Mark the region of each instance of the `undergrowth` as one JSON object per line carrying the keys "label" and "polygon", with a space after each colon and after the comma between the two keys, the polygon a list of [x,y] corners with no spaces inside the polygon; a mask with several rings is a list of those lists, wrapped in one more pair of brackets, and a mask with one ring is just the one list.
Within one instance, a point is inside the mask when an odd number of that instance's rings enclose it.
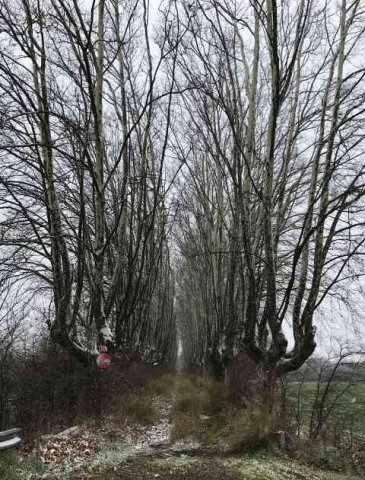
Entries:
{"label": "undergrowth", "polygon": [[30,457],[24,458],[19,457],[16,452],[8,451],[0,452],[0,480],[19,480],[22,478],[30,478],[29,474],[41,473],[43,469],[42,463],[34,457]]}
{"label": "undergrowth", "polygon": [[126,417],[144,425],[151,425],[155,423],[158,419],[158,415],[155,406],[153,402],[153,397],[146,395],[138,395],[134,393],[122,397],[119,408],[119,413],[122,417]]}
{"label": "undergrowth", "polygon": [[171,421],[173,425],[171,437],[175,440],[189,438],[196,439],[208,445],[213,445],[227,452],[255,451],[265,448],[269,445],[272,423],[268,414],[256,404],[246,405],[245,409],[233,407],[228,401],[228,393],[224,383],[215,382],[209,378],[187,375],[177,375],[173,389]]}
{"label": "undergrowth", "polygon": [[244,410],[237,410],[226,416],[227,422],[226,426],[223,430],[222,435],[225,440],[225,451],[233,453],[238,453],[242,452],[251,453],[269,448],[273,442],[272,437],[275,429],[272,417],[260,405],[253,403],[249,403]]}

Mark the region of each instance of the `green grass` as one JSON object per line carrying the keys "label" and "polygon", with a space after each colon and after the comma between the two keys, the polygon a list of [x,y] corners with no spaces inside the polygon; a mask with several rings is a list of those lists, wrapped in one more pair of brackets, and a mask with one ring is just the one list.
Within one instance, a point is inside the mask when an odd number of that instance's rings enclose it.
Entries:
{"label": "green grass", "polygon": [[[325,413],[330,406],[332,410],[328,418],[329,424],[333,426],[337,423],[343,421],[346,428],[363,433],[365,428],[365,382],[357,382],[352,385],[342,394],[347,386],[347,382],[333,382],[326,406]],[[301,384],[298,382],[291,382],[289,386],[288,396],[292,409],[300,409],[303,424],[308,426],[312,413],[318,387],[316,382],[305,382]],[[319,388],[319,399],[321,399],[321,395],[325,389],[327,384],[324,381]],[[298,397],[299,392],[299,402]]]}
{"label": "green grass", "polygon": [[43,466],[41,462],[34,457],[22,458],[14,451],[4,451],[0,453],[0,480],[19,480],[25,478],[30,478],[30,474],[41,473],[43,470]]}
{"label": "green grass", "polygon": [[241,458],[227,459],[224,463],[240,473],[242,480],[330,480],[348,480],[357,478],[350,475],[343,476],[339,475],[302,464],[287,458],[282,458],[264,455],[266,456],[253,456]]}
{"label": "green grass", "polygon": [[[298,456],[304,461],[316,466],[338,472],[351,471],[363,476],[365,472],[365,382],[357,382],[347,388],[349,383],[337,381],[330,384],[330,391],[322,412],[317,402],[321,402],[322,395],[328,385],[324,382],[318,386],[316,382],[293,382],[288,385],[288,398],[290,423],[296,433],[300,432],[300,437],[296,439]],[[320,426],[319,417],[324,419],[323,426]]]}
{"label": "green grass", "polygon": [[209,444],[216,444],[219,437],[219,431],[225,422],[225,416],[223,412],[226,406],[226,390],[223,384],[214,382],[211,379],[192,375],[175,375],[175,381],[171,389],[171,399],[172,405],[171,420],[173,425],[172,432],[173,440],[189,438],[194,438]]}

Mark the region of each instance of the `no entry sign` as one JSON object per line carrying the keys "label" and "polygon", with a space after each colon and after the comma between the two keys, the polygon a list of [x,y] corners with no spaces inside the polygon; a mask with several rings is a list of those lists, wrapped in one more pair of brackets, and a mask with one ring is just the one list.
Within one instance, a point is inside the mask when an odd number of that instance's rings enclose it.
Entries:
{"label": "no entry sign", "polygon": [[111,364],[111,358],[109,354],[105,353],[100,353],[96,359],[96,362],[98,367],[103,369],[108,368]]}

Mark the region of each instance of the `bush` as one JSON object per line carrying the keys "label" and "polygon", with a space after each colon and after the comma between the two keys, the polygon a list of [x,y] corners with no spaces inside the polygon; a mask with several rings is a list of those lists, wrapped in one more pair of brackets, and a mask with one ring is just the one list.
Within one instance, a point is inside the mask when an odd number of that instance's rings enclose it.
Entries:
{"label": "bush", "polygon": [[80,362],[63,352],[47,338],[42,342],[38,341],[33,348],[26,348],[25,352],[14,353],[11,359],[11,368],[7,375],[7,384],[0,385],[0,401],[11,406],[2,412],[0,407],[0,420],[3,429],[19,426],[23,428],[25,440],[45,434],[58,432],[87,419],[104,417],[105,413],[120,404],[121,397],[131,392],[141,392],[145,390],[149,380],[165,375],[170,371],[170,367],[165,365],[150,365],[137,355],[113,355],[111,367],[105,371],[98,370],[94,361],[87,365]]}
{"label": "bush", "polygon": [[128,417],[142,424],[147,425],[151,425],[156,422],[157,418],[157,413],[152,398],[146,395],[143,396],[135,394],[129,394],[129,395],[122,397],[121,406],[121,412],[122,416]]}

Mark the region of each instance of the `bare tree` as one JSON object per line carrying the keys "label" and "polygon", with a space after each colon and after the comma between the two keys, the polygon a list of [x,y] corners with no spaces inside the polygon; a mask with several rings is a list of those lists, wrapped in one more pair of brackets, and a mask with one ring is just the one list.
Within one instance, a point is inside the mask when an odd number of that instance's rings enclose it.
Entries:
{"label": "bare tree", "polygon": [[0,153],[2,157],[1,177],[3,225],[6,230],[2,248],[4,265],[15,265],[23,277],[37,279],[48,294],[52,306],[48,324],[53,340],[81,359],[95,355],[97,343],[107,344],[110,348],[138,353],[159,360],[172,353],[175,335],[174,318],[172,311],[173,283],[168,252],[167,235],[169,217],[166,195],[168,184],[165,165],[166,143],[170,125],[174,79],[157,84],[163,59],[174,55],[174,51],[162,42],[159,49],[152,54],[149,8],[145,2],[93,2],[89,7],[73,0],[43,2],[24,0],[12,4],[0,2],[1,53],[0,82],[2,123]]}
{"label": "bare tree", "polygon": [[[202,272],[196,283],[214,282],[207,268],[197,269],[201,262],[217,263],[224,254],[224,267],[219,290],[212,293],[216,303],[225,291],[221,321],[214,323],[211,314],[191,329],[204,338],[196,341],[207,345],[206,352],[214,352],[215,358],[228,368],[234,356],[241,352],[250,356],[257,364],[265,392],[277,376],[299,368],[315,349],[315,314],[318,308],[337,287],[359,279],[362,273],[364,210],[364,163],[362,158],[363,132],[363,97],[361,90],[365,72],[358,56],[363,36],[362,20],[364,12],[361,2],[343,0],[339,6],[303,0],[294,5],[290,2],[243,2],[239,5],[213,1],[179,5],[175,21],[187,29],[179,50],[179,83],[193,88],[183,95],[184,113],[187,119],[182,135],[173,140],[177,154],[186,159],[186,189],[190,199],[181,203],[184,235],[193,239],[188,250],[181,248],[185,268]],[[217,180],[209,191],[198,175],[203,157],[209,171],[219,170],[223,185]],[[217,229],[223,232],[214,248],[205,240]],[[201,231],[200,211],[209,225],[209,233]],[[205,210],[206,204],[217,213],[213,222]],[[290,329],[295,340],[289,348],[288,334]],[[217,202],[220,190],[224,200]],[[210,362],[207,353],[203,361]],[[196,323],[197,314],[191,317]]]}
{"label": "bare tree", "polygon": [[28,313],[27,304],[30,299],[29,292],[22,291],[16,283],[9,281],[9,279],[1,277],[0,286],[0,429],[4,429],[8,427],[14,405],[12,405],[12,396],[14,384],[13,379],[13,361],[17,353],[21,339],[24,337],[24,331],[26,327],[25,320]]}

